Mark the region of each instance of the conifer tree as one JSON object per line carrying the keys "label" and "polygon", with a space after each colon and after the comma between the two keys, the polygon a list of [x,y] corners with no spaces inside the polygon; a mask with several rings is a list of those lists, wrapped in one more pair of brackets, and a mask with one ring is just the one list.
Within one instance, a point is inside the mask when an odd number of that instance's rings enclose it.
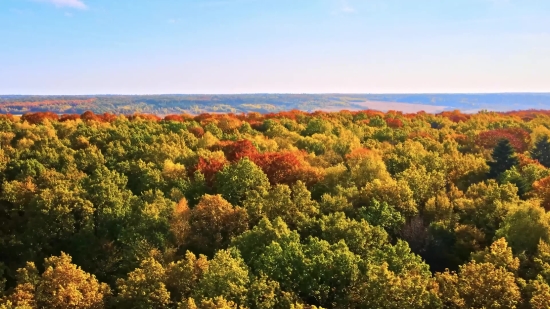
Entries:
{"label": "conifer tree", "polygon": [[544,136],[537,140],[534,147],[531,151],[531,157],[534,159],[538,160],[542,165],[546,167],[550,167],[550,141],[548,136]]}
{"label": "conifer tree", "polygon": [[519,163],[514,150],[510,143],[507,139],[501,139],[497,145],[494,149],[492,155],[493,161],[487,162],[490,168],[489,175],[490,178],[497,178],[499,175],[515,166]]}

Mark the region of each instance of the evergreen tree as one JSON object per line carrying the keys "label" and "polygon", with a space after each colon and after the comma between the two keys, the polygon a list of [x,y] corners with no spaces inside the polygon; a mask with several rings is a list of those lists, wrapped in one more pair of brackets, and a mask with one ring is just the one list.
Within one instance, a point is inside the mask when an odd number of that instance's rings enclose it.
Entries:
{"label": "evergreen tree", "polygon": [[501,139],[497,145],[494,149],[492,155],[493,161],[487,162],[490,168],[489,175],[490,178],[497,178],[499,175],[515,166],[519,163],[514,150],[510,143],[507,139]]}
{"label": "evergreen tree", "polygon": [[548,136],[544,136],[536,141],[534,148],[531,151],[531,157],[534,159],[538,160],[542,165],[546,167],[550,167],[550,141]]}

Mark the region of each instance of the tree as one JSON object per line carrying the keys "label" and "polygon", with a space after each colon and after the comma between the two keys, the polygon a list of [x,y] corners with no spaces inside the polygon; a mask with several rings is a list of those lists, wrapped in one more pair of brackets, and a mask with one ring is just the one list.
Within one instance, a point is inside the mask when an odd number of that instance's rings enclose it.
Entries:
{"label": "tree", "polygon": [[72,263],[71,257],[65,253],[61,253],[59,257],[54,256],[46,259],[44,263],[45,270],[40,276],[33,262],[27,264],[27,266],[18,270],[18,276],[17,285],[11,295],[3,300],[8,301],[17,308],[28,306],[31,308],[40,308],[51,309],[58,308],[79,309],[83,308],[94,309],[100,309],[105,307],[106,298],[110,297],[110,288],[105,284],[100,282],[92,275],[83,271],[79,267]]}
{"label": "tree", "polygon": [[476,144],[480,145],[486,148],[494,148],[498,143],[504,139],[508,140],[510,144],[516,151],[520,152],[524,152],[527,148],[530,142],[530,138],[529,133],[525,130],[521,128],[506,128],[504,129],[496,129],[483,132],[477,137]]}
{"label": "tree", "polygon": [[504,268],[513,273],[515,273],[518,271],[520,263],[519,259],[513,256],[512,250],[508,245],[505,238],[498,238],[490,247],[482,251],[472,254],[472,260],[473,260],[479,263],[491,263],[497,267]]}
{"label": "tree", "polygon": [[234,302],[228,301],[222,297],[217,297],[213,299],[203,299],[198,306],[193,298],[189,298],[178,306],[178,309],[235,309],[240,308]]}
{"label": "tree", "polygon": [[286,184],[290,185],[298,181],[302,181],[310,185],[319,181],[320,177],[319,171],[307,164],[299,153],[290,152],[284,151],[286,152],[266,152],[249,157],[253,162],[263,170],[272,185],[277,184]]}
{"label": "tree", "polygon": [[310,119],[305,130],[301,133],[305,136],[310,136],[314,134],[330,134],[333,128],[332,124],[328,121],[328,120],[317,117]]}
{"label": "tree", "polygon": [[550,286],[539,276],[536,280],[532,280],[529,284],[528,289],[530,293],[529,298],[529,304],[532,309],[542,309],[550,307]]}
{"label": "tree", "polygon": [[548,214],[539,206],[529,202],[525,202],[514,209],[506,216],[501,226],[496,233],[497,237],[503,237],[507,240],[514,252],[518,254],[524,252],[530,255],[535,253],[540,240],[550,242],[550,219]]}
{"label": "tree", "polygon": [[361,200],[364,204],[368,204],[374,199],[383,203],[385,202],[389,205],[391,205],[396,208],[399,212],[405,216],[411,216],[417,213],[418,209],[413,196],[413,192],[409,187],[406,181],[402,180],[396,181],[392,179],[388,181],[383,182],[378,179],[376,179],[369,183],[361,190],[360,195]]}
{"label": "tree", "polygon": [[216,250],[224,248],[228,245],[232,238],[239,235],[248,229],[248,216],[245,210],[239,207],[234,207],[220,195],[210,195],[206,194],[201,199],[196,207],[192,209],[189,220],[190,224],[189,229],[188,244],[202,253],[213,254]]}
{"label": "tree", "polygon": [[511,169],[513,166],[517,166],[519,163],[514,150],[510,143],[507,139],[501,139],[493,150],[492,156],[493,160],[488,162],[490,169],[488,176],[491,178],[497,178],[501,174],[507,170]]}
{"label": "tree", "polygon": [[360,283],[358,290],[354,294],[354,303],[357,307],[366,309],[371,308],[391,309],[412,308],[435,308],[439,307],[439,300],[436,293],[437,286],[430,276],[424,276],[415,272],[406,272],[402,274],[397,274],[388,269],[388,264],[384,263],[381,265],[369,265],[365,282]]}
{"label": "tree", "polygon": [[174,238],[174,243],[178,248],[186,244],[186,240],[189,235],[190,231],[190,224],[189,220],[191,213],[185,198],[182,198],[178,203],[174,209],[171,217],[169,222],[170,226],[170,230]]}
{"label": "tree", "polygon": [[541,201],[541,205],[546,211],[550,211],[550,176],[547,176],[533,183],[533,190],[532,195],[535,197],[539,198]]}
{"label": "tree", "polygon": [[360,208],[357,216],[362,219],[364,219],[373,226],[378,226],[384,228],[389,234],[395,235],[402,227],[405,223],[405,218],[393,207],[392,207],[385,202],[378,202],[375,198],[368,205]]}
{"label": "tree", "polygon": [[411,167],[402,172],[397,175],[397,178],[406,181],[413,194],[414,199],[417,205],[423,205],[431,198],[437,195],[441,190],[445,189],[446,181],[444,173],[441,171],[434,171],[428,172],[424,166],[419,167],[411,166]]}
{"label": "tree", "polygon": [[386,169],[386,165],[380,156],[373,151],[365,149],[356,149],[346,156],[346,162],[351,174],[351,178],[355,183],[358,188],[362,188],[369,182],[373,181],[374,179],[378,179],[383,182],[391,180],[391,176]]}
{"label": "tree", "polygon": [[171,262],[166,268],[166,286],[171,296],[173,302],[177,302],[189,297],[190,297],[197,287],[199,282],[203,277],[209,266],[209,262],[205,256],[201,255],[197,258],[192,252],[186,251],[185,258],[176,262]]}
{"label": "tree", "polygon": [[498,267],[491,263],[477,263],[473,261],[465,265],[461,266],[458,274],[449,272],[439,273],[435,275],[439,285],[439,297],[443,303],[445,308],[496,308],[494,309],[516,308],[520,304],[521,298],[520,289],[516,283],[514,274],[502,267]]}
{"label": "tree", "polygon": [[521,202],[517,194],[517,187],[509,183],[499,185],[496,181],[490,180],[486,182],[471,185],[464,196],[453,200],[454,208],[459,213],[460,219],[460,223],[464,225],[473,225],[485,235],[487,244],[492,241],[496,231],[499,227],[511,208]]}
{"label": "tree", "polygon": [[295,294],[290,292],[286,292],[281,289],[279,283],[262,274],[255,276],[251,281],[248,296],[249,308],[258,309],[284,308],[288,308],[295,302],[297,298]]}
{"label": "tree", "polygon": [[202,278],[198,283],[197,289],[193,292],[195,299],[210,299],[218,297],[222,297],[239,305],[245,305],[247,301],[247,296],[250,277],[248,268],[236,250],[220,250],[209,263],[209,267],[204,273]]}
{"label": "tree", "polygon": [[117,280],[117,286],[118,294],[116,298],[117,308],[136,308],[140,309],[151,308],[164,308],[170,304],[170,293],[167,289],[165,284],[166,278],[166,273],[164,267],[152,257],[141,261],[140,267],[129,273],[126,279],[121,278]]}
{"label": "tree", "polygon": [[199,156],[199,160],[195,167],[190,170],[190,175],[194,174],[199,171],[204,177],[207,184],[211,187],[213,186],[215,179],[215,175],[225,167],[228,163],[224,157],[220,159],[216,158],[205,159]]}
{"label": "tree", "polygon": [[[256,274],[262,274],[279,283],[282,290],[294,292],[300,297],[310,303],[328,307],[330,303],[344,308],[349,303],[351,291],[360,274],[360,257],[351,252],[343,240],[333,244],[310,236],[304,243],[300,243],[300,237],[297,232],[291,230],[278,218],[272,223],[265,219],[251,230],[236,238],[232,244],[242,252],[245,261]],[[342,230],[342,236],[347,233],[351,235],[360,231],[347,232]],[[339,236],[333,233],[335,242]]]}
{"label": "tree", "polygon": [[550,167],[550,138],[546,135],[541,137],[536,141],[534,146],[530,153],[531,154],[531,158],[535,159],[544,166],[546,167]]}
{"label": "tree", "polygon": [[368,258],[389,243],[388,236],[386,232],[379,226],[372,226],[364,220],[358,221],[346,218],[343,213],[333,213],[318,220],[313,226],[310,231],[310,235],[327,241],[333,245],[343,240],[352,252],[364,258]]}
{"label": "tree", "polygon": [[251,158],[258,153],[258,151],[251,141],[247,140],[243,140],[239,141],[233,142],[223,147],[222,148],[224,152],[227,159],[232,162],[237,161],[245,157]]}
{"label": "tree", "polygon": [[308,220],[319,212],[317,203],[311,199],[311,195],[303,183],[299,181],[291,187],[284,185],[276,185],[266,192],[251,192],[243,204],[253,222],[257,222],[263,217],[273,220],[279,217],[288,225],[293,229],[300,229]]}
{"label": "tree", "polygon": [[215,186],[218,193],[219,193],[229,202],[234,205],[239,205],[244,199],[247,193],[253,190],[264,190],[269,187],[269,180],[263,171],[255,164],[247,158],[243,158],[237,162],[226,166],[216,174],[216,182]]}

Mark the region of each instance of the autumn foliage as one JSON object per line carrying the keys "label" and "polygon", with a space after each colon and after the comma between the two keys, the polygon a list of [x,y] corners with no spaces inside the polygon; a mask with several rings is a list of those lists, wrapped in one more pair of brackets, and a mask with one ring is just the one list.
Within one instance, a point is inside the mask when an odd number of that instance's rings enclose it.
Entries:
{"label": "autumn foliage", "polygon": [[251,141],[247,140],[239,140],[241,141],[232,142],[225,144],[220,145],[226,157],[230,161],[237,161],[244,157],[252,158],[258,155],[258,151]]}
{"label": "autumn foliage", "polygon": [[203,174],[208,185],[213,186],[214,178],[217,172],[221,170],[229,161],[216,158],[207,159],[200,157],[197,164],[193,168],[189,170],[190,176],[193,176],[196,171],[197,171]]}
{"label": "autumn foliage", "polygon": [[519,128],[508,128],[506,129],[499,129],[491,130],[480,133],[476,140],[477,144],[487,149],[492,149],[497,145],[499,141],[503,139],[507,139],[517,152],[524,152],[527,148],[530,142],[529,134],[526,130]]}
{"label": "autumn foliage", "polygon": [[20,116],[0,115],[0,309],[79,308],[235,308],[265,309],[272,308],[411,308],[415,309],[500,308],[548,308],[550,304],[550,135],[550,111],[480,112],[472,115],[452,110],[437,114],[374,111],[306,112],[296,110],[264,113],[202,113],[201,103],[213,98],[202,94],[196,98],[194,116],[166,108],[160,117],[141,107],[139,113],[124,114],[79,110],[66,106],[63,115],[42,110]]}
{"label": "autumn foliage", "polygon": [[316,170],[305,163],[302,157],[292,152],[268,152],[254,155],[249,159],[259,166],[266,175],[272,184],[291,184],[299,180],[300,180],[310,185],[315,183],[320,179],[320,175]]}
{"label": "autumn foliage", "polygon": [[403,123],[400,119],[394,118],[389,118],[385,119],[386,122],[388,127],[393,128],[399,128],[403,127]]}
{"label": "autumn foliage", "polygon": [[37,124],[41,123],[45,120],[58,120],[59,116],[56,114],[52,112],[38,112],[34,113],[30,113],[24,114],[21,118],[21,119],[30,123],[31,124]]}
{"label": "autumn foliage", "polygon": [[544,178],[534,182],[533,187],[533,195],[541,199],[541,206],[545,208],[546,211],[550,211],[550,176],[545,178]]}

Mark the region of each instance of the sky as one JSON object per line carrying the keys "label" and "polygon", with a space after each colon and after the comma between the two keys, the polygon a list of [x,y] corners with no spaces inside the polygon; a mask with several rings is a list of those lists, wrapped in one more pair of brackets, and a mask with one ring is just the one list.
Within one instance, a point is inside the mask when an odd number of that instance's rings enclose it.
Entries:
{"label": "sky", "polygon": [[0,94],[97,94],[228,93],[428,93],[499,92],[550,92],[550,0],[0,0]]}

